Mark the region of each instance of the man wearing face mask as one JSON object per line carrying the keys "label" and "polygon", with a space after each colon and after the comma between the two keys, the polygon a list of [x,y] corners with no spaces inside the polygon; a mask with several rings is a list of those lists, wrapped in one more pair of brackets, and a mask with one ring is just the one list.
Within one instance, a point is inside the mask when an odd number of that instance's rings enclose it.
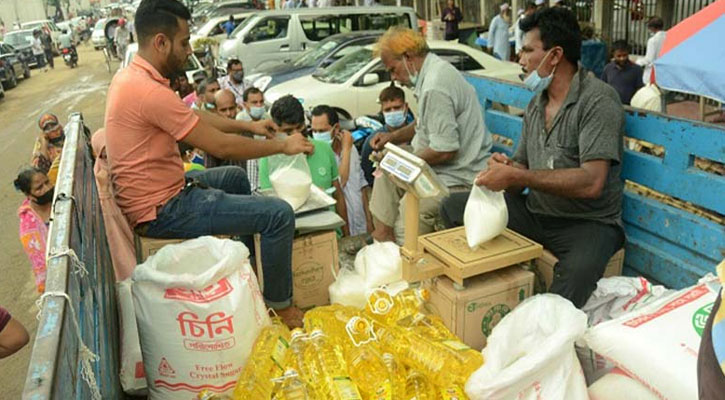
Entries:
{"label": "man wearing face mask", "polygon": [[236,120],[253,121],[258,121],[262,119],[269,119],[264,102],[264,96],[262,91],[255,87],[250,87],[245,90],[243,94],[243,102],[239,112],[236,116]]}
{"label": "man wearing face mask", "polygon": [[339,117],[337,113],[332,107],[325,105],[319,105],[312,110],[311,125],[313,138],[330,144],[334,152],[338,168],[340,186],[341,186],[347,214],[346,225],[351,236],[361,235],[368,232],[366,213],[363,198],[363,188],[368,185],[363,176],[360,164],[360,158],[357,150],[353,145],[353,140],[351,132],[340,129]]}
{"label": "man wearing face mask", "polygon": [[622,104],[629,105],[633,96],[640,88],[644,86],[642,79],[643,70],[640,66],[634,63],[629,60],[629,46],[627,42],[623,40],[618,40],[613,43],[613,61],[606,65],[603,71],[601,79],[606,83],[610,84],[618,93]]}
{"label": "man wearing face mask", "polygon": [[181,2],[174,0],[142,0],[136,12],[135,18],[139,49],[130,64],[115,75],[108,90],[105,118],[107,160],[113,180],[114,198],[130,225],[139,235],[157,238],[194,238],[206,235],[224,235],[248,237],[261,233],[261,254],[264,271],[264,300],[290,328],[301,326],[302,312],[292,306],[291,257],[295,224],[293,209],[283,200],[251,196],[246,174],[241,167],[224,167],[185,173],[177,142],[181,141],[221,159],[249,159],[282,153],[290,155],[313,151],[312,145],[299,133],[283,140],[258,141],[242,136],[240,132],[251,132],[261,135],[270,135],[278,128],[270,121],[247,122],[221,117],[210,112],[190,110],[169,86],[169,79],[182,70],[191,52],[189,26],[190,12]]}
{"label": "man wearing face mask", "polygon": [[400,87],[394,86],[389,86],[382,90],[379,96],[378,101],[381,106],[380,114],[385,125],[381,131],[374,132],[368,136],[363,144],[361,152],[361,166],[364,176],[370,187],[372,187],[374,182],[374,167],[371,158],[374,152],[372,144],[378,134],[383,133],[391,133],[414,122],[414,115],[408,110],[408,105],[405,99],[405,93]]}
{"label": "man wearing face mask", "polygon": [[57,175],[60,157],[62,152],[65,136],[63,127],[59,122],[58,118],[54,114],[44,113],[39,117],[38,124],[41,130],[41,134],[36,140],[32,153],[31,164],[39,169],[44,173],[48,175],[52,183],[55,183]]}
{"label": "man wearing face mask", "polygon": [[[566,8],[545,8],[520,23],[525,35],[520,63],[528,74],[524,84],[536,94],[524,113],[522,134],[513,158],[497,153],[489,159],[488,168],[477,176],[476,183],[494,191],[506,190],[505,197],[509,214],[508,227],[540,243],[558,258],[550,291],[571,300],[577,308],[584,305],[595,288],[611,256],[624,245],[624,234],[621,215],[623,183],[620,179],[623,146],[624,112],[618,95],[614,89],[578,66],[581,48],[581,36],[576,16]],[[454,194],[442,204],[441,214],[448,227],[462,225],[467,194]],[[527,195],[522,194],[524,188],[530,189]]]}
{"label": "man wearing face mask", "polygon": [[[410,124],[389,134],[378,134],[372,140],[372,147],[380,151],[387,142],[398,144],[410,142],[414,153],[429,164],[442,181],[452,192],[469,191],[477,172],[485,168],[492,144],[492,138],[485,128],[478,98],[474,89],[452,65],[430,52],[424,37],[420,33],[402,27],[392,27],[380,38],[376,49],[392,78],[413,89],[418,100],[419,114],[415,124]],[[404,191],[396,186],[385,174],[375,179],[370,205],[370,211],[374,218],[375,229],[371,236],[378,241],[396,241],[402,244],[404,205],[402,201]],[[441,198],[421,199],[419,233],[433,232],[436,224]]]}
{"label": "man wearing face mask", "polygon": [[237,104],[241,106],[243,103],[243,94],[248,86],[244,80],[244,69],[241,61],[237,59],[230,59],[227,64],[227,75],[218,79],[221,89],[226,89],[231,91],[235,96]]}
{"label": "man wearing face mask", "polygon": [[196,89],[197,95],[196,101],[192,104],[191,109],[196,110],[200,110],[213,111],[215,107],[214,100],[215,94],[220,90],[220,86],[216,78],[210,77],[200,82]]}
{"label": "man wearing face mask", "polygon": [[[250,87],[243,92],[243,105],[240,111],[236,116],[236,120],[251,121],[258,121],[264,119],[269,119],[264,102],[264,96],[262,91],[255,87]],[[259,167],[257,159],[249,159],[246,164],[246,169],[252,191],[253,193],[259,189]],[[254,135],[255,139],[263,140],[264,137]]]}

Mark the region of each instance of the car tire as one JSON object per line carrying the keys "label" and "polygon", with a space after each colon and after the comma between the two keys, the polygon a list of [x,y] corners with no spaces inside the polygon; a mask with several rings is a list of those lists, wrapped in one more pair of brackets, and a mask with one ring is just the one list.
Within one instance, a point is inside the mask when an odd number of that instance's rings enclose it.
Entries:
{"label": "car tire", "polygon": [[3,84],[4,89],[7,90],[14,88],[17,86],[17,79],[13,70],[9,70],[10,76],[10,78],[4,83]]}

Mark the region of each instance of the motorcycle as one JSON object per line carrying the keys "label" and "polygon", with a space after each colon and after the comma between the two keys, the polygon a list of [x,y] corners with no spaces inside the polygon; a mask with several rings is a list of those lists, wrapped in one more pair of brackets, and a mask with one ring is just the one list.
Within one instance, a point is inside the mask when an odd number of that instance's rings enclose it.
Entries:
{"label": "motorcycle", "polygon": [[71,68],[75,68],[78,64],[78,58],[77,53],[70,48],[63,48],[62,51],[62,56],[65,63],[65,64]]}

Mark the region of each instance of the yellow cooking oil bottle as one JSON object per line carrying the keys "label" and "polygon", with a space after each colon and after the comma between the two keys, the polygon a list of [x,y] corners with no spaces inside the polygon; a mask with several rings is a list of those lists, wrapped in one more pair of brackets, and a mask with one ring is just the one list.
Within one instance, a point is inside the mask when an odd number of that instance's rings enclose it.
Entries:
{"label": "yellow cooking oil bottle", "polygon": [[406,398],[410,400],[438,400],[438,394],[435,387],[427,377],[423,373],[413,370],[408,376],[406,380]]}
{"label": "yellow cooking oil bottle", "polygon": [[233,399],[237,400],[256,399],[270,399],[276,383],[272,380],[279,377],[284,373],[284,365],[289,345],[290,333],[288,328],[279,317],[274,317],[270,325],[262,329],[253,346],[251,354],[239,378],[233,394]]}
{"label": "yellow cooking oil bottle", "polygon": [[406,328],[410,331],[432,340],[436,341],[450,349],[453,350],[453,354],[461,362],[463,370],[460,372],[466,378],[483,365],[484,360],[482,354],[478,351],[471,348],[462,342],[451,332],[448,329],[440,318],[434,315],[417,313],[398,321],[398,325]]}
{"label": "yellow cooking oil bottle", "polygon": [[407,374],[405,368],[393,354],[389,353],[383,353],[382,358],[387,372],[390,377],[391,383],[391,387],[392,399],[404,399],[406,390],[406,376]]}
{"label": "yellow cooking oil bottle", "polygon": [[352,345],[346,349],[346,358],[349,368],[350,376],[358,386],[363,398],[370,400],[394,400],[393,391],[393,384],[377,345],[376,337],[372,329],[372,325],[367,319],[359,317],[353,317],[346,326]]}
{"label": "yellow cooking oil bottle", "polygon": [[464,384],[468,377],[461,374],[462,366],[461,361],[453,354],[453,350],[437,342],[430,340],[396,325],[388,326],[381,324],[375,324],[375,331],[383,351],[397,355],[400,360],[409,367],[419,371],[429,378],[435,385],[442,386],[453,384]]}
{"label": "yellow cooking oil bottle", "polygon": [[353,317],[359,314],[358,310],[352,307],[338,304],[331,304],[333,305],[318,307],[306,312],[303,320],[306,332],[312,332],[318,329],[324,332],[328,339],[340,345],[347,345],[347,335],[345,327],[346,323]]}
{"label": "yellow cooking oil bottle", "polygon": [[317,329],[310,334],[310,349],[309,353],[314,355],[316,363],[316,369],[315,380],[313,384],[320,393],[328,400],[363,400],[356,385],[350,377],[347,366],[341,351],[341,347],[328,339],[325,333]]}
{"label": "yellow cooking oil bottle", "polygon": [[371,291],[368,297],[368,302],[366,306],[366,313],[376,320],[383,323],[390,325],[405,317],[419,312],[421,308],[430,298],[430,294],[427,289],[415,288],[403,290],[393,297],[385,288],[378,288]]}
{"label": "yellow cooking oil bottle", "polygon": [[468,396],[465,393],[462,386],[456,385],[450,385],[447,387],[440,389],[440,394],[439,398],[443,400],[469,400]]}
{"label": "yellow cooking oil bottle", "polygon": [[272,400],[315,400],[318,398],[308,382],[304,381],[299,375],[296,370],[289,368],[286,371],[282,377],[277,379],[279,386]]}

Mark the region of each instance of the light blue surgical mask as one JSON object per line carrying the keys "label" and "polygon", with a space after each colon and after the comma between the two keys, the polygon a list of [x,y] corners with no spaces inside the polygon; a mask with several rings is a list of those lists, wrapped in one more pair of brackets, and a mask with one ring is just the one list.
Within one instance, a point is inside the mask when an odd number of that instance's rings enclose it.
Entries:
{"label": "light blue surgical mask", "polygon": [[261,120],[264,115],[266,111],[265,106],[260,106],[262,107],[250,107],[249,112],[250,117],[255,120]]}
{"label": "light blue surgical mask", "polygon": [[548,77],[541,77],[538,70],[547,58],[551,51],[551,49],[545,56],[537,67],[524,81],[524,85],[529,89],[538,94],[542,92],[548,88],[551,83],[553,79],[556,68],[556,65]]}
{"label": "light blue surgical mask", "polygon": [[384,114],[385,124],[393,128],[398,128],[402,126],[405,122],[406,118],[405,110],[401,110],[397,111],[394,111],[382,113]]}
{"label": "light blue surgical mask", "polygon": [[204,108],[207,110],[213,110],[215,109],[215,105],[216,104],[207,102],[205,103],[204,104]]}
{"label": "light blue surgical mask", "polygon": [[325,143],[331,144],[333,139],[332,136],[332,132],[330,129],[329,131],[319,132],[314,132],[312,133],[313,137],[313,139],[320,141],[327,142]]}
{"label": "light blue surgical mask", "polygon": [[403,64],[405,69],[409,76],[409,83],[405,85],[410,88],[414,88],[416,85],[418,81],[418,73],[412,74],[414,73],[411,73],[407,65],[405,58],[403,60]]}

